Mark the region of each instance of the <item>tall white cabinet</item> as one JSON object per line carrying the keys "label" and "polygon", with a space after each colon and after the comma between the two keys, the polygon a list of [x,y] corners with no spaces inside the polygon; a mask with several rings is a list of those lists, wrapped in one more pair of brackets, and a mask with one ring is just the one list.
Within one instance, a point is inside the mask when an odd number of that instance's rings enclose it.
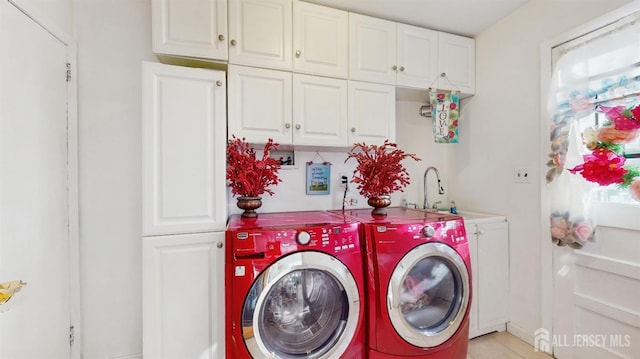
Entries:
{"label": "tall white cabinet", "polygon": [[226,142],[226,81],[224,72],[180,67],[148,62],[143,62],[143,181],[143,236],[142,240],[143,270],[143,355],[149,358],[224,357],[224,290],[224,239],[226,220],[225,156]]}

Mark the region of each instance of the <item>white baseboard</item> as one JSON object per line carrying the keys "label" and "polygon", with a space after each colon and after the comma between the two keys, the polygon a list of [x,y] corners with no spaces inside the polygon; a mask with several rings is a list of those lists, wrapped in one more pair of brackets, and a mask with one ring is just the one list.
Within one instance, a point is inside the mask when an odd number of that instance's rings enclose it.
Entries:
{"label": "white baseboard", "polygon": [[507,331],[517,337],[521,339],[529,344],[533,346],[534,344],[534,331],[524,329],[510,322],[510,323],[507,324]]}
{"label": "white baseboard", "polygon": [[136,354],[129,355],[114,357],[110,357],[110,359],[143,359],[143,357],[142,353],[140,353]]}

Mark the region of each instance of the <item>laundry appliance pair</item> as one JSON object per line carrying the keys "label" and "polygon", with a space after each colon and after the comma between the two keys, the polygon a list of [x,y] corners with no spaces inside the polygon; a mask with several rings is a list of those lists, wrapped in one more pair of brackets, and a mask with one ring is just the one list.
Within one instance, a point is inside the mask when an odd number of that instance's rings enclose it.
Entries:
{"label": "laundry appliance pair", "polygon": [[469,252],[461,217],[403,208],[387,208],[387,216],[372,216],[370,209],[343,211],[321,211],[278,213],[262,213],[256,218],[231,217],[228,224],[226,268],[227,334],[226,348],[227,358],[337,358],[395,358],[466,359],[468,331],[468,310],[471,294]]}

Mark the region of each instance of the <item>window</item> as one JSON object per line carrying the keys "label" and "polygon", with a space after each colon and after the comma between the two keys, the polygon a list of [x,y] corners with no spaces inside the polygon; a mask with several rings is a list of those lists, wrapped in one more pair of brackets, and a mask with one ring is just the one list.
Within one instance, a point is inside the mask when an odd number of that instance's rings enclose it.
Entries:
{"label": "window", "polygon": [[[566,128],[564,135],[570,137],[566,155],[566,168],[573,168],[573,162],[581,162],[582,155],[592,152],[582,142],[589,142],[584,137],[590,127],[606,125],[608,120],[602,110],[617,106],[632,107],[640,103],[640,14],[636,13],[607,26],[556,47],[552,50],[552,60],[554,64],[554,78],[550,95],[550,113],[554,114],[556,123],[573,122],[574,128],[571,132]],[[632,199],[629,192],[614,185],[598,187],[594,192],[595,199],[602,201],[640,205],[638,201]],[[623,145],[622,152],[626,160],[625,165],[640,167],[640,137]]]}

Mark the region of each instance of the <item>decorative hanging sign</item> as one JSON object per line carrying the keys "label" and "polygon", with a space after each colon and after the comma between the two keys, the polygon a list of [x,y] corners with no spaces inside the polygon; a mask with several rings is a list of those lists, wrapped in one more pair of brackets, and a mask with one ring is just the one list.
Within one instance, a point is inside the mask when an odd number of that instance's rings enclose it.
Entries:
{"label": "decorative hanging sign", "polygon": [[[315,163],[312,161],[307,162],[306,181],[306,195],[325,195],[330,194],[331,163],[324,161],[321,163]],[[316,152],[316,156],[315,157],[319,156],[319,152]]]}
{"label": "decorative hanging sign", "polygon": [[437,143],[458,143],[459,94],[456,92],[445,91],[439,90],[430,90],[430,100],[432,111],[434,141]]}

